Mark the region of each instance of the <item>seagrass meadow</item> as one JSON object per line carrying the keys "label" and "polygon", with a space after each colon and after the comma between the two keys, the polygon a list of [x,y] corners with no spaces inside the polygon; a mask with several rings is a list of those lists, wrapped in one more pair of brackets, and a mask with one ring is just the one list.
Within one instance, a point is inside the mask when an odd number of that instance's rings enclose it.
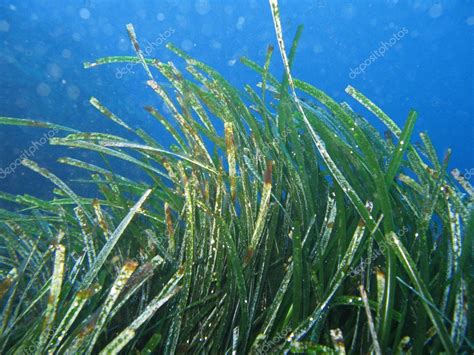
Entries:
{"label": "seagrass meadow", "polygon": [[[316,354],[374,354],[472,353],[474,347],[473,312],[474,198],[472,185],[455,170],[448,172],[450,152],[437,152],[425,132],[413,137],[417,112],[410,111],[402,128],[355,87],[348,86],[345,92],[367,111],[367,118],[355,113],[347,102],[338,103],[316,87],[293,76],[291,70],[302,30],[301,26],[287,52],[283,39],[277,0],[270,0],[278,48],[269,47],[261,64],[244,57],[240,61],[259,77],[260,85],[237,90],[216,71],[169,43],[166,47],[177,55],[174,63],[144,58],[132,25],[126,27],[137,56],[106,57],[85,64],[86,69],[112,63],[135,63],[141,65],[148,75],[148,85],[168,107],[169,115],[149,106],[144,113],[164,127],[176,143],[166,148],[150,133],[136,129],[93,96],[89,103],[133,138],[127,139],[107,133],[83,132],[57,124],[0,116],[0,124],[27,126],[58,131],[49,144],[98,153],[104,165],[63,156],[58,161],[89,173],[88,183],[100,197],[87,199],[74,192],[71,184],[40,163],[25,158],[22,163],[54,186],[54,198],[46,200],[29,195],[0,194],[14,208],[0,210],[0,348],[2,354],[174,354],[247,354],[297,353]],[[110,160],[121,160],[146,174],[149,182],[136,181],[113,170]],[[281,82],[268,70],[272,60],[282,60],[284,72]],[[384,124],[384,133],[373,127],[376,120]]]}

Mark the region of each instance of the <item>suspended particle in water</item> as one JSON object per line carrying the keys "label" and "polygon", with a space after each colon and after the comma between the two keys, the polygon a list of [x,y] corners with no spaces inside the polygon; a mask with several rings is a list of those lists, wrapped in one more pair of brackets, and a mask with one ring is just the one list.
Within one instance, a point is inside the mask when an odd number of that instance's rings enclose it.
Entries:
{"label": "suspended particle in water", "polygon": [[197,0],[195,3],[195,9],[197,13],[201,15],[205,15],[209,12],[211,8],[210,3],[208,0]]}
{"label": "suspended particle in water", "polygon": [[160,20],[160,22],[165,20],[165,15],[162,13],[158,13],[156,17],[159,22]]}
{"label": "suspended particle in water", "polygon": [[90,11],[86,8],[81,8],[79,11],[79,15],[81,18],[86,20],[90,18]]}
{"label": "suspended particle in water", "polygon": [[242,30],[245,23],[245,17],[241,16],[240,16],[237,21],[236,26],[237,30]]}

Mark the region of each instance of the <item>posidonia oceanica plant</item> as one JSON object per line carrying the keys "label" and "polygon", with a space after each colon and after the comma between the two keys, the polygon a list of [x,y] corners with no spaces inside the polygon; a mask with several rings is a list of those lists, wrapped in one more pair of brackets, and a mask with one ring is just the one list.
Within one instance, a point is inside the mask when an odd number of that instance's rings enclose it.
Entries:
{"label": "posidonia oceanica plant", "polygon": [[[339,103],[314,86],[293,76],[291,70],[302,28],[298,30],[288,53],[284,45],[277,1],[270,1],[284,75],[280,81],[268,70],[275,51],[269,47],[262,65],[243,57],[241,61],[261,78],[260,85],[239,91],[211,67],[191,57],[171,44],[166,45],[184,65],[144,57],[132,25],[126,26],[137,55],[101,58],[84,66],[90,68],[111,63],[135,63],[143,67],[148,77],[147,84],[169,108],[166,114],[151,106],[145,108],[150,119],[156,119],[175,141],[170,147],[163,146],[153,133],[138,129],[113,113],[113,109],[94,97],[89,101],[103,116],[124,129],[124,137],[98,132],[85,133],[61,125],[0,116],[0,123],[58,130],[49,144],[96,152],[105,164],[97,164],[69,157],[60,157],[59,162],[89,172],[88,183],[99,198],[80,197],[69,183],[39,163],[25,158],[22,163],[54,186],[54,198],[46,200],[32,196],[1,193],[0,197],[19,208],[0,211],[0,260],[1,352],[6,354],[227,353],[439,353],[472,352],[473,243],[473,188],[455,170],[452,176],[447,173],[450,151],[440,160],[426,133],[420,133],[420,144],[412,138],[417,114],[411,110],[402,128],[363,94],[349,85],[345,92],[368,111],[368,119],[358,114],[345,102]],[[149,180],[139,182],[114,170],[109,162],[119,160],[145,173]],[[373,120],[379,120],[387,127],[384,135],[372,126]]]}

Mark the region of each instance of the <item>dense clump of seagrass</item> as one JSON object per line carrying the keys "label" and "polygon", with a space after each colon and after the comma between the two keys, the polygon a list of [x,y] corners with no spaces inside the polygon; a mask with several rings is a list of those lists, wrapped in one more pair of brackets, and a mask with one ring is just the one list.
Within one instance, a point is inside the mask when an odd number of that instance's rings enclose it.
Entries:
{"label": "dense clump of seagrass", "polygon": [[[287,58],[276,1],[270,0],[285,75],[281,82],[268,72],[274,49],[269,48],[263,67],[243,57],[242,62],[262,76],[257,90],[247,85],[242,95],[215,71],[171,45],[167,47],[185,61],[186,76],[173,64],[144,58],[131,25],[127,26],[137,57],[105,57],[85,67],[118,62],[141,63],[149,77],[148,84],[170,109],[169,118],[150,106],[145,109],[166,128],[177,143],[168,149],[142,130],[135,130],[93,97],[90,103],[107,117],[137,137],[133,141],[105,133],[84,133],[53,124],[1,117],[0,123],[55,128],[65,134],[51,139],[50,144],[96,151],[105,159],[115,157],[148,174],[150,183],[136,182],[109,169],[65,156],[58,161],[90,172],[90,180],[102,197],[93,200],[81,197],[52,172],[30,160],[22,162],[56,186],[54,199],[47,201],[30,196],[1,193],[0,197],[19,206],[16,212],[0,210],[0,299],[1,315],[0,348],[2,353],[176,353],[270,353],[286,351],[312,353],[368,353],[470,352],[473,348],[472,270],[474,223],[472,186],[457,173],[446,174],[449,152],[440,162],[427,134],[420,134],[422,144],[414,145],[411,138],[417,113],[411,111],[403,128],[399,128],[383,111],[352,86],[345,91],[385,124],[388,130],[384,137],[346,103],[339,103],[306,82],[292,78],[291,70],[300,29]],[[158,77],[168,80],[173,90],[165,90]],[[224,134],[214,126],[218,119],[223,122]]]}

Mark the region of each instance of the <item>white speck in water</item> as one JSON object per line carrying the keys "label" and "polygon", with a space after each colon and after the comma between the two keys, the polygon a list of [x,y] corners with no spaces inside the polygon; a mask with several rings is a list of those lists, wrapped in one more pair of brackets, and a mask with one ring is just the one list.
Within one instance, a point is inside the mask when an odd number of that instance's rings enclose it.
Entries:
{"label": "white speck in water", "polygon": [[210,3],[208,0],[197,0],[195,3],[195,9],[197,13],[201,15],[205,15],[209,12],[211,8]]}
{"label": "white speck in water", "polygon": [[160,20],[160,22],[165,20],[165,15],[162,13],[158,13],[156,17],[159,22]]}
{"label": "white speck in water", "polygon": [[467,18],[466,21],[467,25],[472,26],[474,25],[474,16],[471,16]]}
{"label": "white speck in water", "polygon": [[90,18],[90,11],[86,8],[81,8],[79,12],[79,15],[81,18],[86,20]]}
{"label": "white speck in water", "polygon": [[245,17],[241,16],[238,19],[236,26],[237,30],[242,30],[245,23]]}
{"label": "white speck in water", "polygon": [[129,46],[129,41],[123,37],[119,39],[118,48],[119,50],[124,51],[128,50]]}

